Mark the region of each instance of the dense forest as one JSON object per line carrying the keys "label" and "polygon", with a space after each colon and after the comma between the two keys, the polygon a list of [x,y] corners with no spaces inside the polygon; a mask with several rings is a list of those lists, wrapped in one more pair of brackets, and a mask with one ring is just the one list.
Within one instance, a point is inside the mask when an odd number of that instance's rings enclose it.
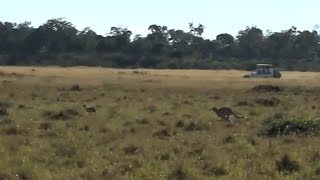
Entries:
{"label": "dense forest", "polygon": [[188,69],[192,68],[199,69],[241,69],[250,70],[254,68],[256,63],[272,63],[281,69],[305,71],[320,71],[320,35],[315,31],[298,31],[296,27],[278,32],[269,32],[264,34],[262,30],[254,26],[239,31],[236,37],[226,33],[218,34],[214,40],[206,39],[202,37],[205,28],[202,24],[195,25],[189,22],[189,31],[170,29],[166,26],[152,24],[148,27],[149,33],[144,37],[137,35],[133,36],[132,32],[127,28],[113,27],[105,36],[99,35],[89,28],[81,30],[76,29],[74,25],[63,18],[49,20],[37,28],[32,27],[30,22],[19,23],[5,22],[0,22],[0,64],[5,65],[49,65],[72,66],[82,65],[121,68],[155,68]]}

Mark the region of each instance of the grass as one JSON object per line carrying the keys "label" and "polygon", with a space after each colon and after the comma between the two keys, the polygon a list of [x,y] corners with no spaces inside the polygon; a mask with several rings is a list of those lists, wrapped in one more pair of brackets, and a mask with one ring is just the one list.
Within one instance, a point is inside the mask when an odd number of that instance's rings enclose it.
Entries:
{"label": "grass", "polygon": [[[1,85],[0,98],[0,179],[153,179],[319,179],[320,165],[318,123],[320,94],[317,87],[320,77],[318,73],[298,72],[284,72],[282,79],[242,79],[242,71],[158,70],[139,69],[135,70],[107,69],[80,67],[69,68],[47,67],[0,67],[0,81]],[[233,119],[234,123],[222,122],[210,109],[223,106],[231,107],[237,114],[246,115],[246,119]],[[260,86],[258,91],[254,88],[259,85],[273,85],[280,88],[280,91],[263,91]],[[91,116],[81,105],[96,108],[97,112]]]}

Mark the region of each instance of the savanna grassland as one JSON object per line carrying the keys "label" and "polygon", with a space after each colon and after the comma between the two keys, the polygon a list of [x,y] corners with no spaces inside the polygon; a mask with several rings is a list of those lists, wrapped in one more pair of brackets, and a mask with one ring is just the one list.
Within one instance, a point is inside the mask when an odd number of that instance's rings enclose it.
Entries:
{"label": "savanna grassland", "polygon": [[[77,67],[69,68],[47,67],[0,67],[0,74],[0,179],[214,179],[320,179],[320,145],[319,141],[320,123],[320,92],[320,74],[308,72],[284,72],[281,79],[242,79],[243,71],[167,70],[154,70],[136,69],[132,70]],[[231,117],[232,122],[222,121],[211,111],[212,107],[221,107],[223,106],[231,107],[238,115],[245,115],[246,119],[238,119]],[[96,108],[96,113],[90,115],[82,105]]]}

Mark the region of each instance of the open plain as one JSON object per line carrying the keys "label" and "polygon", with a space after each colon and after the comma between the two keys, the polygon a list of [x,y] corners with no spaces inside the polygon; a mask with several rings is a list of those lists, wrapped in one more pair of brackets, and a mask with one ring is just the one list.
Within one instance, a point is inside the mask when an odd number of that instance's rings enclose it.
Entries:
{"label": "open plain", "polygon": [[[136,69],[114,69],[87,67],[29,67],[1,66],[0,71],[0,179],[154,179],[320,179],[320,145],[319,141],[320,123],[320,73],[306,72],[283,72],[282,79],[246,79],[240,77],[246,72],[231,70],[218,71],[208,70],[158,70]],[[214,107],[220,108],[224,106],[229,107],[237,114],[246,115],[245,119],[230,118],[230,122],[222,121],[210,110]],[[83,106],[95,108],[96,112],[88,113]]]}

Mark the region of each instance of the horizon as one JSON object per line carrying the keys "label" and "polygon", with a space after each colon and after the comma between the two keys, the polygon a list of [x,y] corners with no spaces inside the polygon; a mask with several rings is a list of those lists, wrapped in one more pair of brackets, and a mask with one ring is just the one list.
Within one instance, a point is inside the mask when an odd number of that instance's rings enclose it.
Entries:
{"label": "horizon", "polygon": [[262,30],[265,35],[267,31],[274,32],[278,32],[289,29],[293,26],[297,27],[297,30],[318,30],[319,28],[316,18],[317,8],[320,3],[314,0],[307,0],[303,3],[293,3],[287,0],[279,2],[274,0],[257,2],[252,0],[247,0],[239,2],[235,2],[231,0],[221,1],[217,1],[201,0],[196,3],[189,3],[192,1],[183,1],[179,0],[172,2],[168,0],[164,0],[160,2],[150,2],[146,0],[135,1],[109,2],[103,2],[98,0],[84,1],[79,2],[74,0],[70,0],[66,2],[59,0],[53,2],[36,0],[32,0],[28,2],[23,2],[16,0],[6,2],[3,9],[0,13],[1,18],[0,21],[4,22],[21,23],[26,21],[31,22],[31,26],[36,28],[44,23],[48,20],[63,17],[67,21],[72,23],[79,31],[89,27],[98,34],[105,36],[110,30],[111,26],[126,28],[133,32],[133,37],[136,33],[144,36],[149,33],[148,26],[154,24],[168,27],[168,29],[180,29],[188,32],[188,23],[193,22],[195,26],[202,23],[205,27],[203,37],[209,39],[215,39],[218,34],[227,33],[235,37],[239,31],[254,26]]}

